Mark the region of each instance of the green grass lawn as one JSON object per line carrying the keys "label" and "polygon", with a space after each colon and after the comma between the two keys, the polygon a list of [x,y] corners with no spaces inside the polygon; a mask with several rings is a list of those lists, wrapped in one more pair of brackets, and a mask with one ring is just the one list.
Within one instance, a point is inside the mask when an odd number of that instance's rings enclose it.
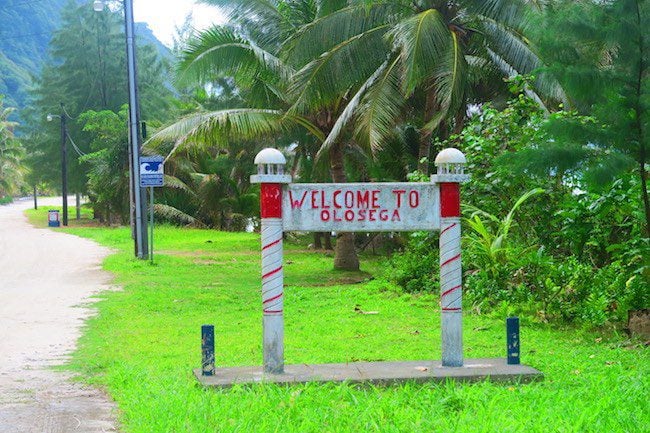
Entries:
{"label": "green grass lawn", "polygon": [[[193,377],[191,369],[200,367],[200,327],[204,324],[215,324],[217,366],[258,365],[262,364],[259,235],[161,227],[156,229],[156,264],[134,259],[128,229],[78,227],[60,230],[92,239],[117,251],[103,264],[123,289],[99,295],[98,315],[88,321],[84,334],[68,368],[85,375],[87,381],[105,388],[118,404],[124,432],[527,432],[650,432],[650,358],[647,347],[611,331],[597,332],[534,322],[522,317],[522,361],[545,372],[545,381],[526,385],[481,383],[468,385],[407,384],[385,387],[328,384],[236,386],[228,390],[202,389]],[[331,258],[295,244],[287,247],[285,274],[285,363],[320,363],[365,360],[415,360],[440,358],[440,316],[436,295],[405,295],[370,276],[379,274],[382,263],[378,258],[363,257],[361,273],[333,272]],[[501,357],[505,355],[505,318],[465,315],[465,357]],[[27,211],[33,221],[44,218],[42,211]],[[358,310],[379,312],[371,315],[360,314]]]}

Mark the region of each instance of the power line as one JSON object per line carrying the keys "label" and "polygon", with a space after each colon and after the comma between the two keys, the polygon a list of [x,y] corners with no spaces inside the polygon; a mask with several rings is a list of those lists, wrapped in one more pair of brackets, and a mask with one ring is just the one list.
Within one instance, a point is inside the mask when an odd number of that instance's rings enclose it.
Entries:
{"label": "power line", "polygon": [[71,136],[67,133],[66,134],[67,138],[69,139],[76,153],[81,157],[85,156],[86,154],[80,150],[73,140]]}

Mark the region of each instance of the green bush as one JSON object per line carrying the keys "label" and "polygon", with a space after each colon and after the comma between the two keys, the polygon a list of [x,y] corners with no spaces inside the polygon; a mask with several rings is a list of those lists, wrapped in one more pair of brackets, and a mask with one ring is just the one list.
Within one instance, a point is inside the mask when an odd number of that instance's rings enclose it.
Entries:
{"label": "green bush", "polygon": [[415,232],[410,234],[406,248],[401,252],[394,255],[390,260],[386,272],[385,278],[394,283],[407,293],[426,292],[436,292],[438,285],[439,253],[438,252],[438,237],[437,233],[424,232]]}
{"label": "green bush", "polygon": [[10,196],[0,197],[0,205],[8,204],[13,202],[13,198]]}
{"label": "green bush", "polygon": [[473,269],[466,273],[465,283],[466,303],[482,311],[492,311],[502,307],[503,303],[516,307],[518,313],[533,315],[544,321],[563,321],[576,322],[591,326],[601,326],[607,322],[624,320],[628,310],[647,307],[650,303],[650,294],[648,290],[647,271],[645,267],[633,272],[619,260],[599,269],[579,261],[574,257],[555,259],[547,254],[540,247],[539,251],[526,253],[522,251],[520,256],[509,265],[503,265],[499,270],[503,281],[495,281],[492,274],[483,269]]}

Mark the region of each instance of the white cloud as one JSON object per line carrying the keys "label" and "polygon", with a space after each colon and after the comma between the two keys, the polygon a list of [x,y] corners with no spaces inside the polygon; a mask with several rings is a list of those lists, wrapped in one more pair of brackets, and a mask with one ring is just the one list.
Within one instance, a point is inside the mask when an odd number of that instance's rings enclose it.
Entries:
{"label": "white cloud", "polygon": [[133,0],[135,20],[138,22],[146,22],[157,37],[166,45],[171,46],[176,26],[182,25],[188,13],[193,12],[194,27],[198,29],[203,29],[211,25],[224,22],[224,17],[216,7],[204,5],[195,4],[193,0]]}

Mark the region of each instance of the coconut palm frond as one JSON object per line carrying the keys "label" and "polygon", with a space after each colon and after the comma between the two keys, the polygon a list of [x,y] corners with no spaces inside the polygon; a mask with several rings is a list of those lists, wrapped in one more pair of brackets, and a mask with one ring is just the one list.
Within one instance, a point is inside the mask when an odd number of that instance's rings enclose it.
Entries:
{"label": "coconut palm frond", "polygon": [[448,113],[455,113],[462,104],[465,99],[465,89],[467,76],[466,72],[467,66],[466,60],[461,48],[458,35],[452,31],[451,34],[451,42],[445,55],[441,58],[439,63],[436,68],[435,77],[435,84],[437,91],[436,96],[440,109],[424,127],[424,131],[429,132],[433,132],[446,117]]}
{"label": "coconut palm frond", "polygon": [[377,63],[376,57],[366,55],[367,51],[381,51],[384,44],[383,38],[388,26],[379,26],[344,41],[331,50],[324,53],[306,65],[293,76],[288,91],[294,102],[289,112],[304,112],[309,109],[329,104],[357,83],[365,81],[368,76],[372,74],[381,63]]}
{"label": "coconut palm frond", "polygon": [[283,43],[279,56],[293,65],[303,66],[323,53],[330,51],[334,48],[357,35],[367,32],[373,28],[387,24],[396,13],[405,8],[394,2],[389,3],[374,4],[370,6],[360,5],[338,9],[329,14],[321,16],[312,22],[301,27]]}
{"label": "coconut palm frond", "polygon": [[154,213],[158,218],[162,218],[172,222],[181,224],[199,226],[203,226],[203,224],[195,218],[185,213],[174,207],[167,205],[158,203],[154,205]]}
{"label": "coconut palm frond", "polygon": [[203,113],[193,114],[161,130],[151,137],[147,144],[165,141],[172,141],[176,144],[170,153],[171,156],[180,149],[186,146],[192,146],[200,148],[205,146],[214,147],[220,147],[230,139],[250,140],[268,136],[278,132],[286,132],[291,128],[297,126],[303,127],[318,138],[323,140],[323,134],[317,127],[301,116],[287,114],[279,110],[273,110],[242,108]]}
{"label": "coconut palm frond", "polygon": [[293,71],[275,56],[259,47],[252,42],[239,36],[230,27],[216,26],[202,32],[195,38],[189,42],[187,47],[183,52],[178,68],[178,81],[182,83],[197,80],[204,83],[212,81],[217,76],[234,76],[237,80],[249,83],[256,77],[263,73],[274,75],[279,80],[288,78]]}
{"label": "coconut palm frond", "polygon": [[[505,74],[509,77],[513,77],[518,75],[518,71],[511,65],[496,53],[489,49],[487,49],[488,54],[495,65]],[[545,113],[549,113],[548,109],[539,95],[533,90],[529,86],[525,86],[524,90],[527,96],[533,99],[540,107]]]}
{"label": "coconut palm frond", "polygon": [[391,30],[388,35],[393,42],[394,49],[399,52],[404,71],[403,86],[405,95],[411,95],[415,89],[430,76],[430,71],[434,70],[439,60],[446,52],[450,37],[450,32],[442,15],[436,9],[429,9],[402,21]]}
{"label": "coconut palm frond", "polygon": [[184,192],[191,196],[196,196],[195,192],[184,182],[180,179],[174,176],[168,175],[164,175],[164,183],[165,187],[167,187],[183,191]]}
{"label": "coconut palm frond", "polygon": [[372,86],[365,96],[358,123],[355,131],[361,142],[369,147],[373,156],[382,150],[384,142],[393,132],[394,125],[405,102],[404,96],[401,92],[400,80],[401,74],[399,57],[395,56],[387,66],[377,81]]}
{"label": "coconut palm frond", "polygon": [[385,61],[376,71],[360,88],[347,105],[335,123],[330,133],[320,147],[320,148],[316,155],[316,161],[332,147],[339,139],[341,134],[348,125],[349,123],[357,113],[363,97],[371,86],[380,78],[388,66],[388,61]]}
{"label": "coconut palm frond", "polygon": [[316,0],[317,12],[317,17],[322,17],[331,15],[337,11],[346,7],[348,3],[347,0]]}
{"label": "coconut palm frond", "polygon": [[197,0],[200,3],[216,6],[227,13],[232,18],[236,18],[242,16],[269,17],[273,17],[280,21],[281,17],[277,8],[278,2],[271,0]]}
{"label": "coconut palm frond", "polygon": [[464,3],[466,10],[473,15],[480,16],[502,23],[509,26],[522,26],[526,21],[526,16],[530,13],[531,9],[527,4],[527,0],[466,0]]}
{"label": "coconut palm frond", "polygon": [[[544,66],[540,56],[528,40],[520,33],[506,27],[502,24],[490,19],[483,19],[481,29],[489,45],[489,51],[495,53],[509,65],[517,74],[530,74],[535,72]],[[538,73],[534,84],[543,94],[549,97],[562,102],[568,105],[568,98],[564,90],[556,79],[549,74],[543,73]],[[510,75],[512,72],[503,70]]]}

